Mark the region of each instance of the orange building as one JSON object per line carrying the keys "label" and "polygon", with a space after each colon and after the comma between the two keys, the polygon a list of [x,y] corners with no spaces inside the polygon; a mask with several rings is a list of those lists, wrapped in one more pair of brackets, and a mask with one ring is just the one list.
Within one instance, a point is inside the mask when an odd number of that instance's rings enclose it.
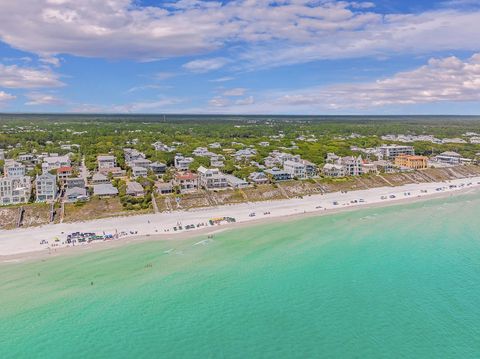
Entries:
{"label": "orange building", "polygon": [[428,166],[428,159],[426,156],[408,155],[400,155],[395,157],[395,164],[396,166],[405,167],[413,169],[426,169]]}

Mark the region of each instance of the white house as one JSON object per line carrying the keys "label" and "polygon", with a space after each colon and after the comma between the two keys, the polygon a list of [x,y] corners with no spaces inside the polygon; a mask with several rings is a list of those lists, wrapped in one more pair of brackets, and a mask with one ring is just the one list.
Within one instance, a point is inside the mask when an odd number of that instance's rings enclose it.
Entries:
{"label": "white house", "polygon": [[26,176],[19,176],[15,177],[6,177],[0,178],[0,205],[6,205],[23,203],[27,203],[30,197],[31,191],[31,181],[30,177]]}
{"label": "white house", "polygon": [[177,172],[174,176],[174,185],[179,187],[181,193],[187,193],[196,191],[198,188],[198,175],[190,172]]}
{"label": "white house", "polygon": [[235,189],[248,187],[249,185],[249,183],[248,182],[237,177],[233,175],[227,174],[225,175],[228,185],[231,187]]}
{"label": "white house", "polygon": [[26,167],[22,164],[13,160],[9,159],[5,160],[4,169],[4,174],[5,176],[10,178],[21,177],[25,176],[26,171]]}
{"label": "white house", "polygon": [[228,187],[227,177],[217,168],[208,169],[202,166],[197,169],[199,176],[199,186],[200,186],[206,189],[220,189]]}
{"label": "white house", "polygon": [[134,166],[136,167],[132,167],[132,174],[134,178],[141,177],[147,177],[148,173],[148,171],[146,168],[142,167]]}
{"label": "white house", "polygon": [[288,160],[284,162],[283,167],[284,171],[288,173],[289,173],[292,178],[303,179],[307,177],[306,174],[306,166],[302,163],[289,160]]}
{"label": "white house", "polygon": [[43,159],[42,168],[43,172],[49,172],[49,171],[58,169],[62,167],[69,167],[71,166],[71,162],[69,158],[70,157],[66,155],[64,156],[52,156],[46,157]]}
{"label": "white house", "polygon": [[37,176],[35,180],[36,194],[36,202],[51,202],[55,200],[57,195],[57,189],[56,176],[47,172]]}
{"label": "white house", "polygon": [[464,158],[459,154],[455,152],[451,151],[446,151],[434,157],[433,160],[434,161],[441,164],[454,166],[458,165],[471,163],[473,161],[470,159]]}
{"label": "white house", "polygon": [[114,168],[116,165],[116,161],[115,156],[111,155],[98,155],[97,158],[98,169],[105,169]]}
{"label": "white house", "polygon": [[192,157],[185,157],[181,155],[176,155],[174,158],[174,165],[177,170],[183,171],[188,170],[190,165],[194,160]]}
{"label": "white house", "polygon": [[398,145],[393,144],[395,145],[383,145],[377,148],[378,155],[379,159],[387,159],[391,160],[398,156],[399,155],[415,155],[414,147],[412,146]]}

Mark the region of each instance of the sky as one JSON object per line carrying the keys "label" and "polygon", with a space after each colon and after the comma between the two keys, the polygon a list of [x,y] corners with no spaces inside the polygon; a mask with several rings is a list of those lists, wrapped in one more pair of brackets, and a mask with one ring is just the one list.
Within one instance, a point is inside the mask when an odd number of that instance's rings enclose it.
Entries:
{"label": "sky", "polygon": [[0,0],[0,112],[95,113],[116,113],[267,114],[341,115],[360,114],[455,114],[480,115],[480,0],[399,0],[345,1],[323,0],[179,0]]}

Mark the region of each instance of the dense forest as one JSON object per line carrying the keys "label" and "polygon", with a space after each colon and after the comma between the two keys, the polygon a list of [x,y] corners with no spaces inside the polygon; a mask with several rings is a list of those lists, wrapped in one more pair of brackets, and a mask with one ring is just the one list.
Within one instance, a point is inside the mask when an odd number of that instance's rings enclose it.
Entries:
{"label": "dense forest", "polygon": [[[273,149],[281,149],[296,154],[319,165],[323,163],[327,152],[334,152],[340,155],[352,154],[350,146],[372,147],[385,143],[379,136],[390,134],[432,135],[438,138],[460,137],[467,132],[480,133],[480,117],[419,116],[403,117],[373,117],[363,116],[341,117],[269,116],[207,116],[159,115],[155,116],[130,115],[0,115],[0,147],[6,150],[8,157],[15,157],[21,153],[38,152],[73,153],[73,161],[78,162],[84,155],[88,167],[92,169],[95,165],[96,154],[109,153],[115,154],[123,168],[123,148],[132,147],[144,152],[149,159],[172,165],[174,153],[190,154],[196,147],[218,142],[222,148],[210,151],[221,153],[223,149],[228,148],[236,150],[248,146],[255,146],[258,152],[256,160],[260,163]],[[480,145],[466,144],[433,144],[429,142],[415,142],[415,148],[418,154],[432,155],[447,150],[453,150],[467,157],[474,157],[480,150]],[[242,167],[227,158],[225,171],[240,175],[249,171],[248,164]],[[167,145],[176,144],[176,153],[155,151],[151,144],[159,140]],[[61,144],[79,144],[78,148],[62,149]],[[202,164],[202,159],[198,158],[193,165],[197,167]],[[264,140],[271,144],[264,147],[257,145]],[[303,140],[305,138],[316,139],[311,141]]]}

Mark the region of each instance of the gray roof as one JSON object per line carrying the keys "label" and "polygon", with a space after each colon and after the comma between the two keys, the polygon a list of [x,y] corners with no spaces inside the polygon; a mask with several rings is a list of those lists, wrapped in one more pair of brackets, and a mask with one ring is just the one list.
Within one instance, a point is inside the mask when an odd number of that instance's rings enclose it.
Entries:
{"label": "gray roof", "polygon": [[170,182],[165,183],[161,182],[157,182],[156,186],[157,186],[158,189],[163,189],[163,190],[167,189],[171,189],[173,188],[173,184]]}
{"label": "gray roof", "polygon": [[136,182],[128,182],[127,185],[127,193],[134,192],[143,192],[144,190],[144,189],[140,183]]}
{"label": "gray roof", "polygon": [[65,192],[65,196],[68,197],[71,195],[82,196],[86,196],[87,193],[85,188],[78,187],[74,187],[72,188],[68,188]]}
{"label": "gray roof", "polygon": [[108,180],[108,177],[101,173],[98,172],[96,173],[92,176],[92,180],[95,181],[101,181]]}
{"label": "gray roof", "polygon": [[118,189],[116,188],[111,184],[98,184],[93,186],[94,188],[94,195],[114,195],[118,194]]}

